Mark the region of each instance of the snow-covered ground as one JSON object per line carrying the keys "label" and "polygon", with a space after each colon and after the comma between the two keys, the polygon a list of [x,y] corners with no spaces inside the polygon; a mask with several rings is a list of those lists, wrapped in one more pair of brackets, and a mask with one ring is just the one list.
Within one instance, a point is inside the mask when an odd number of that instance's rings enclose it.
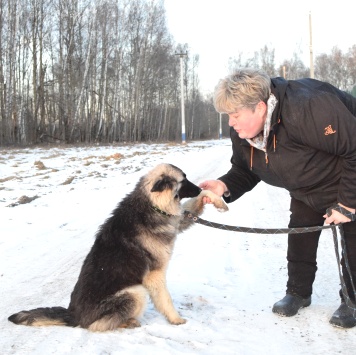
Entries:
{"label": "snow-covered ground", "polygon": [[[188,322],[178,326],[171,325],[149,304],[140,328],[102,333],[94,333],[80,328],[58,327],[29,327],[15,325],[7,320],[8,316],[17,311],[44,306],[67,306],[83,260],[92,245],[96,230],[122,198],[131,191],[141,175],[159,163],[173,163],[186,172],[188,179],[196,183],[222,175],[229,167],[231,149],[229,140],[190,142],[186,145],[152,144],[80,147],[63,147],[20,149],[0,149],[0,354],[239,354],[355,354],[356,328],[345,330],[332,327],[327,320],[339,305],[338,291],[339,281],[331,231],[323,231],[318,254],[319,268],[314,286],[313,304],[292,318],[279,317],[271,312],[272,304],[284,296],[286,279],[286,235],[265,235],[237,233],[196,225],[179,236],[167,275],[169,289],[177,309]],[[287,226],[289,214],[289,199],[286,191],[261,184],[230,206],[230,212],[220,214],[210,204],[201,218],[232,225],[273,228]]]}

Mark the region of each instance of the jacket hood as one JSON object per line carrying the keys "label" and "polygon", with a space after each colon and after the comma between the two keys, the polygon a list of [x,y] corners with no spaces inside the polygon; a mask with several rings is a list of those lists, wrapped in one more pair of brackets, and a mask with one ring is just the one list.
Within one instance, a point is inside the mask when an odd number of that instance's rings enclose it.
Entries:
{"label": "jacket hood", "polygon": [[277,77],[275,78],[271,78],[271,91],[273,95],[277,98],[278,102],[276,107],[273,113],[271,121],[271,125],[274,126],[278,121],[281,117],[281,110],[285,96],[286,91],[288,84],[287,80],[281,77]]}

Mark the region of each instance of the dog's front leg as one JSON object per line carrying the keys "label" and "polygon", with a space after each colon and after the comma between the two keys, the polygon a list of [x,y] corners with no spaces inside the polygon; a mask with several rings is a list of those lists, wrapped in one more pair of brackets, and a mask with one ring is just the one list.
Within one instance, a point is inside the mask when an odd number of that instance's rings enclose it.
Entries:
{"label": "dog's front leg", "polygon": [[186,323],[186,320],[180,317],[180,316],[174,307],[171,297],[166,286],[166,282],[165,273],[163,270],[156,270],[151,272],[143,279],[143,284],[147,289],[152,300],[157,310],[166,317],[167,320],[172,324],[178,325]]}
{"label": "dog's front leg", "polygon": [[[228,207],[221,197],[208,190],[203,190],[198,196],[190,199],[183,204],[182,208],[184,211],[188,211],[197,216],[199,216],[203,213],[205,205],[204,201],[204,197],[208,197],[216,209],[221,212],[227,211]],[[179,233],[185,230],[195,223],[190,219],[183,217],[180,222],[179,229]]]}

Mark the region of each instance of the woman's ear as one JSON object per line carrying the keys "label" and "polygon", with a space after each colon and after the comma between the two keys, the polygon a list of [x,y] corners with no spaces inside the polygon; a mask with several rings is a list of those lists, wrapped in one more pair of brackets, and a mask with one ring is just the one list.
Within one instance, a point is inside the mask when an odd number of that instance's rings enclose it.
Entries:
{"label": "woman's ear", "polygon": [[262,116],[266,113],[267,109],[267,106],[265,102],[261,101],[256,105],[256,109],[261,115]]}

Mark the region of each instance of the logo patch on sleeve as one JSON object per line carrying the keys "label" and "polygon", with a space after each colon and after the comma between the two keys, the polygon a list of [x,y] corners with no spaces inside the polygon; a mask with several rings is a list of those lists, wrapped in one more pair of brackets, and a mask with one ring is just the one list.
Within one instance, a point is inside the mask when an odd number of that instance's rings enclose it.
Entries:
{"label": "logo patch on sleeve", "polygon": [[324,135],[336,134],[334,133],[336,133],[336,130],[333,130],[332,126],[330,125],[324,128]]}

